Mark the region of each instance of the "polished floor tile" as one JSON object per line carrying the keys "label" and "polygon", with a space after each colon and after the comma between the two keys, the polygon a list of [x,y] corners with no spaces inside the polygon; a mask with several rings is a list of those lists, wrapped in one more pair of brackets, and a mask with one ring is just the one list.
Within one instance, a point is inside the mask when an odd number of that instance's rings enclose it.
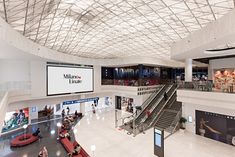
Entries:
{"label": "polished floor tile", "polygon": [[[128,135],[126,131],[115,128],[114,111],[110,109],[108,110],[99,111],[95,114],[90,113],[86,115],[76,126],[78,131],[75,136],[77,140],[87,151],[90,154],[94,157],[154,157],[153,150],[153,129],[148,130],[145,134],[141,134],[135,137]],[[178,132],[165,140],[165,156],[168,157],[235,157],[235,147],[228,145],[192,134],[193,133],[186,132],[184,133]],[[96,146],[96,150],[92,153],[91,149],[92,144]]]}
{"label": "polished floor tile", "polygon": [[32,125],[28,128],[27,132],[32,132],[39,127],[41,131],[40,135],[43,137],[40,140],[33,143],[29,145],[23,147],[13,148],[10,147],[10,140],[16,136],[25,132],[21,131],[18,131],[15,133],[4,136],[0,138],[0,157],[37,157],[38,154],[40,150],[45,145],[48,151],[49,157],[66,157],[67,153],[64,148],[59,141],[57,141],[57,128],[56,124],[62,120],[60,119],[56,119],[58,120],[52,120],[50,121]]}

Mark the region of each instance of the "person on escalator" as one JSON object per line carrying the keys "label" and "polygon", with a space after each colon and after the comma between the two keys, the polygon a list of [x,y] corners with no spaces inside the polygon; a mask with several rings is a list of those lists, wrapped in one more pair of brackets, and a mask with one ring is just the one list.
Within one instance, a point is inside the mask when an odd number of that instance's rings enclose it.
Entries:
{"label": "person on escalator", "polygon": [[165,101],[167,101],[168,97],[167,93],[165,91],[164,96]]}
{"label": "person on escalator", "polygon": [[147,117],[150,117],[151,113],[150,110],[147,110],[146,113]]}

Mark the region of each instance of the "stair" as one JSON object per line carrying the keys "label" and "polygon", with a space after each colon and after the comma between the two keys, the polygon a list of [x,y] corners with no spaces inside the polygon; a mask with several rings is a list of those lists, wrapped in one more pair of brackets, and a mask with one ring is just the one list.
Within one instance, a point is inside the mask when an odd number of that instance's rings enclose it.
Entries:
{"label": "stair", "polygon": [[155,125],[160,128],[165,130],[166,128],[171,127],[169,126],[173,123],[172,122],[175,118],[177,114],[177,112],[173,112],[165,110],[160,117]]}

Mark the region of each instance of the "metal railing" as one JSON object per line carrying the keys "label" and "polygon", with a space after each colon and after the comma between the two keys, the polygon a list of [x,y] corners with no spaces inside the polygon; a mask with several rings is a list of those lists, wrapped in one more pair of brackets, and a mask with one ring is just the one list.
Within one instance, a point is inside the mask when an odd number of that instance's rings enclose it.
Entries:
{"label": "metal railing", "polygon": [[164,130],[167,130],[170,134],[169,135],[165,137],[165,139],[169,137],[173,134],[175,133],[175,132],[179,127],[179,121],[182,115],[182,106],[179,112],[178,110],[178,112],[174,120],[169,127]]}
{"label": "metal railing", "polygon": [[217,92],[228,93],[235,93],[235,84],[231,83],[225,83],[227,84],[219,83],[214,83],[211,81],[199,81],[187,82],[181,81],[176,83],[179,85],[179,89],[185,89],[199,91]]}

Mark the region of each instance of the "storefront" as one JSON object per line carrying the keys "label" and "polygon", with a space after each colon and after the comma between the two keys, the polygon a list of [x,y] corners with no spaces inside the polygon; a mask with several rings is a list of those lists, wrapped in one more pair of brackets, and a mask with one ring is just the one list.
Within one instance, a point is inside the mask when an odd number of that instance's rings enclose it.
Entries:
{"label": "storefront", "polygon": [[234,89],[235,81],[235,69],[216,69],[218,70],[214,70],[214,82],[215,90],[221,91],[224,92],[235,92],[235,87]]}
{"label": "storefront", "polygon": [[118,96],[116,96],[116,100],[115,104],[116,103],[115,107],[116,109],[128,112],[133,113],[134,108],[133,107],[133,98]]}

